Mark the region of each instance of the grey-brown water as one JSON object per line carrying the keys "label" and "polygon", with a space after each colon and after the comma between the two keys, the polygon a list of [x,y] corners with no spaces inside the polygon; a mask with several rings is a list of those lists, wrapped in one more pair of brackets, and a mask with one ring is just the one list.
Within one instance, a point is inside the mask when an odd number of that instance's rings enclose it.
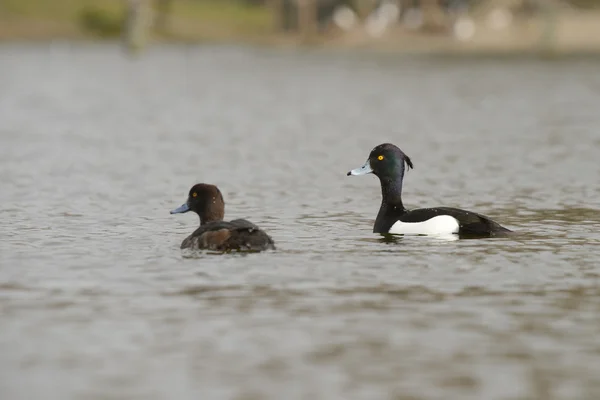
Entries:
{"label": "grey-brown water", "polygon": [[[0,47],[0,225],[0,395],[1,399],[596,399],[600,397],[600,217],[600,72],[597,61],[448,60],[214,47],[156,47],[139,59],[128,59],[113,45],[4,45]],[[345,177],[348,170],[362,165],[373,146],[388,141],[399,145],[416,163],[405,179],[404,200],[408,207],[457,206],[482,213],[521,233],[514,238],[452,241],[408,236],[388,243],[370,232],[381,199],[376,177]],[[183,257],[178,245],[199,223],[193,214],[171,216],[167,211],[180,205],[193,182],[217,183],[226,197],[226,218],[248,218],[273,235],[279,250],[266,254]]]}

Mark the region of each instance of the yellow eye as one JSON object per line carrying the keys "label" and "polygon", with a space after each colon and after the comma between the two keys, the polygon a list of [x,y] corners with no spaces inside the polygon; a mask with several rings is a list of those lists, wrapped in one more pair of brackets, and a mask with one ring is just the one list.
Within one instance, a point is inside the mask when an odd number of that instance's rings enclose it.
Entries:
{"label": "yellow eye", "polygon": [[380,155],[376,158],[380,161],[384,159],[384,156],[382,155]]}
{"label": "yellow eye", "polygon": [[197,193],[195,191],[192,195],[192,197],[195,197],[193,198],[197,197]]}

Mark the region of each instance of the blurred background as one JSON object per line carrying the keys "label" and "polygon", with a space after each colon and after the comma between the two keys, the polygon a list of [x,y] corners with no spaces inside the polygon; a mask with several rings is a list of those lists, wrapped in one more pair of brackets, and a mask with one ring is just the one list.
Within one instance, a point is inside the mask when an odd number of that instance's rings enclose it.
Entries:
{"label": "blurred background", "polygon": [[52,0],[0,0],[0,40],[21,39],[101,39],[121,37],[131,48],[138,49],[153,41],[218,42],[327,45],[351,47],[355,46],[391,49],[399,51],[513,51],[536,50],[560,52],[600,51],[600,1],[596,0]]}
{"label": "blurred background", "polygon": [[[266,400],[436,400],[600,399],[600,16],[598,0],[127,0],[0,0],[0,400]],[[373,146],[386,142],[397,144],[415,163],[404,179],[403,200],[406,208],[453,206],[481,213],[518,233],[512,237],[475,240],[450,240],[428,237],[383,238],[371,232],[382,196],[376,177],[346,177],[346,172],[363,164]],[[170,215],[168,211],[182,204],[195,182],[218,184],[226,200],[226,219],[247,218],[270,234],[278,247],[276,252],[247,255],[182,255],[179,245],[199,224],[194,214]]]}

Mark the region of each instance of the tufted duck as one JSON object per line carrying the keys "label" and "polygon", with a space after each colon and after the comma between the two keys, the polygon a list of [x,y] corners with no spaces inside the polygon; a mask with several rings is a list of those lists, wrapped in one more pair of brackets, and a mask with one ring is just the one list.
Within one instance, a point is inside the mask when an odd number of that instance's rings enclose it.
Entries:
{"label": "tufted duck", "polygon": [[442,207],[408,210],[404,207],[401,196],[405,165],[410,169],[413,165],[409,157],[393,144],[386,143],[377,146],[371,152],[365,164],[361,167],[350,171],[346,175],[363,175],[371,173],[375,174],[380,180],[382,195],[382,203],[374,225],[373,233],[390,234],[436,235],[457,234],[461,237],[484,237],[501,236],[512,232],[487,217],[476,213],[456,208]]}
{"label": "tufted duck", "polygon": [[252,223],[244,219],[237,219],[229,222],[223,221],[224,213],[224,201],[220,190],[214,185],[201,183],[195,185],[190,189],[187,201],[177,209],[171,211],[170,214],[185,213],[191,210],[200,216],[200,227],[184,240],[181,245],[181,249],[188,249],[197,250],[204,249],[225,252],[235,251],[246,252],[256,252],[275,248],[272,238]]}

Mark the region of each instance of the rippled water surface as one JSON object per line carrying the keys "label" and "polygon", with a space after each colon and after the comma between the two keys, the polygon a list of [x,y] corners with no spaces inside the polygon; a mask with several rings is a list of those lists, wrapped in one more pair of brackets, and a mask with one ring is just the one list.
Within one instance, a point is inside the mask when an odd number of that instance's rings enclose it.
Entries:
{"label": "rippled water surface", "polygon": [[[596,399],[600,398],[600,153],[600,66],[597,60],[558,61],[413,59],[384,56],[212,47],[155,47],[138,59],[126,58],[117,46],[59,45],[1,45],[0,52],[0,387],[1,399]],[[363,164],[371,148],[385,140],[399,145],[416,164],[405,178],[404,202],[409,207],[453,205],[486,214],[520,234],[514,238],[452,241],[417,236],[385,241],[370,232],[381,199],[376,177],[346,177],[345,172]],[[227,218],[248,218],[268,231],[279,245],[274,253],[183,258],[178,245],[199,223],[192,214],[170,216],[168,211],[184,202],[189,187],[198,181],[218,184],[225,197]]]}

